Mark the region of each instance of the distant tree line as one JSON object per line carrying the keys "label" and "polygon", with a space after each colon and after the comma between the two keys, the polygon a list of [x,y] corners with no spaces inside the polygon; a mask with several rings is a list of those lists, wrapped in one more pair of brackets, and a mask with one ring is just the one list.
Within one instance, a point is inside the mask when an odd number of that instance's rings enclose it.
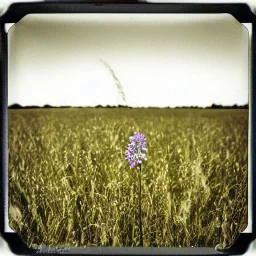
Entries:
{"label": "distant tree line", "polygon": [[206,108],[221,109],[223,108],[228,109],[248,109],[248,104],[243,105],[239,105],[235,104],[232,106],[225,106],[214,104],[213,103],[211,107],[206,107]]}
{"label": "distant tree line", "polygon": [[182,108],[199,109],[248,109],[248,104],[243,105],[239,105],[235,104],[231,106],[220,105],[216,104],[211,104],[213,105],[205,107],[193,106],[187,106],[175,107],[178,108]]}
{"label": "distant tree line", "polygon": [[[248,109],[248,104],[242,105],[237,105],[237,104],[230,106],[225,106],[216,104],[212,104],[212,105],[207,107],[191,106],[183,106],[175,107],[173,108],[180,109]],[[47,108],[72,108],[72,106],[52,106],[47,104],[42,107],[34,105],[28,106],[22,106],[19,104],[14,104],[10,106],[7,108],[12,109],[28,109]],[[75,107],[76,108],[134,108],[132,107],[121,105],[114,106],[108,105],[104,106],[100,105],[99,105],[92,107],[93,106],[89,106],[81,107],[83,106]],[[138,107],[141,108],[143,108],[156,109],[160,107]],[[171,109],[174,107],[162,107],[165,108]]]}

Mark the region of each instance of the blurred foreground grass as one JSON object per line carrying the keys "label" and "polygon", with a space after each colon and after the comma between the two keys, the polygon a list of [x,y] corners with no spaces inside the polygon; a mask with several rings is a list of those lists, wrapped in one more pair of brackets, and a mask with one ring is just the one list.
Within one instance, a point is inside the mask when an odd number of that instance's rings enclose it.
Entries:
{"label": "blurred foreground grass", "polygon": [[154,109],[29,109],[25,110],[9,110],[9,210],[10,226],[21,235],[28,245],[32,245],[111,246],[137,246],[139,242],[138,197],[138,169],[131,169],[125,159],[125,151],[129,142],[129,137],[136,131],[143,133],[147,137],[148,160],[142,167],[142,201],[144,246],[215,246],[219,244],[223,247],[228,247],[247,225],[247,181],[248,143],[248,110]]}

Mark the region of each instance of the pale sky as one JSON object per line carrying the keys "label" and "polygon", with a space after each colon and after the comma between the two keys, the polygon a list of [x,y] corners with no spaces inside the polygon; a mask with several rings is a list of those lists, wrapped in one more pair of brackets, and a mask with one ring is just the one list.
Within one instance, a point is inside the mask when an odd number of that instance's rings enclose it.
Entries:
{"label": "pale sky", "polygon": [[[236,104],[240,105],[248,104],[248,89],[249,85],[248,66],[248,32],[245,27],[228,14],[123,14],[33,14],[27,16],[11,28],[8,33],[8,52],[9,56],[8,77],[8,105],[16,103],[23,105],[36,105],[41,106],[48,104],[55,106],[67,105],[78,106],[112,105],[125,104],[135,107],[140,106],[174,107],[179,106],[209,106],[213,104],[232,105]],[[103,64],[100,59],[108,63],[115,72],[122,85],[127,101],[124,103],[110,72]]]}

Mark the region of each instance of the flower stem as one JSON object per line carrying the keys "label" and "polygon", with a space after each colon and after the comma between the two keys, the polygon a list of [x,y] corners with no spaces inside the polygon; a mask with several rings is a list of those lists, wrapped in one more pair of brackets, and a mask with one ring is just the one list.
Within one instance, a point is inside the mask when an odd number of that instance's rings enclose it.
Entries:
{"label": "flower stem", "polygon": [[142,216],[141,201],[141,163],[139,166],[140,170],[139,177],[139,207],[140,223],[140,241],[139,246],[142,246],[143,248],[143,240],[142,225]]}

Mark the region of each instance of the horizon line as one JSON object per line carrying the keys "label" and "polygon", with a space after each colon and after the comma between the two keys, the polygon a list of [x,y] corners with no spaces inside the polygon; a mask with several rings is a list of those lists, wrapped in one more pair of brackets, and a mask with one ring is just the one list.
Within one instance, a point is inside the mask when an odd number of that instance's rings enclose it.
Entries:
{"label": "horizon line", "polygon": [[35,108],[133,108],[131,109],[142,108],[146,109],[149,108],[155,108],[164,109],[169,108],[167,109],[186,108],[198,108],[202,109],[213,108],[247,108],[249,107],[248,104],[239,105],[237,104],[229,105],[225,105],[217,104],[213,103],[212,105],[208,106],[199,106],[195,105],[185,106],[172,106],[174,107],[169,106],[165,106],[161,107],[157,106],[139,106],[135,107],[126,105],[105,105],[85,106],[75,106],[65,105],[57,106],[46,104],[44,106],[30,105],[26,105],[24,106],[17,103],[16,103],[8,106],[8,109],[12,109]]}

